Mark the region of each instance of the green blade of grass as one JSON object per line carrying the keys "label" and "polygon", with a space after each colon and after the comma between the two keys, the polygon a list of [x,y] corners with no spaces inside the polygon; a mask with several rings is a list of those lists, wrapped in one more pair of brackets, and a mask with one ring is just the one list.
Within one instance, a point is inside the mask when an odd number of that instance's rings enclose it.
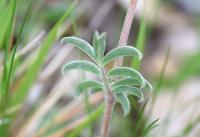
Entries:
{"label": "green blade of grass", "polygon": [[[147,26],[146,22],[144,18],[144,16],[143,14],[139,30],[139,34],[138,35],[136,44],[136,48],[139,49],[139,50],[142,54],[144,51],[146,40],[147,36],[146,32],[147,34]],[[134,67],[134,69],[139,70],[141,65],[141,61],[138,60],[134,58],[132,62],[132,67]]]}
{"label": "green blade of grass", "polygon": [[[174,87],[172,88],[177,89],[181,84],[183,82],[187,79],[192,76],[194,76],[200,73],[200,52],[197,53],[191,56],[184,60],[184,64],[180,67],[178,68],[180,68],[176,74],[171,77],[167,79],[164,79],[163,86],[164,87]],[[192,61],[192,66],[191,64]]]}
{"label": "green blade of grass", "polygon": [[[148,33],[152,31],[151,30],[150,26],[149,28],[145,19],[145,8],[142,14],[142,17],[140,25],[139,32],[136,43],[136,48],[139,49],[141,53],[144,53],[145,47],[146,42],[148,34],[150,34]],[[160,1],[162,0],[157,0],[155,1],[156,7],[155,11],[156,12],[152,13],[153,17],[153,19],[156,19],[156,17],[159,11],[161,6],[160,6],[162,2]],[[132,62],[131,66],[135,68],[133,69],[139,70],[141,66],[141,61],[139,61],[135,59],[133,59]]]}
{"label": "green blade of grass", "polygon": [[184,129],[182,133],[182,136],[180,137],[188,137],[189,135],[195,128],[199,123],[199,121],[196,122],[190,123],[184,128]]}
{"label": "green blade of grass", "polygon": [[56,40],[57,38],[57,34],[60,27],[67,17],[73,12],[75,5],[75,3],[74,3],[70,5],[70,6],[61,18],[54,27],[49,33],[47,37],[44,40],[42,44],[42,46],[39,53],[37,57],[32,64],[23,78],[19,86],[19,88],[15,93],[12,100],[11,105],[13,105],[21,103],[24,101],[28,93],[28,91],[37,77],[37,75],[41,69],[45,59],[46,55],[47,55],[50,48]]}
{"label": "green blade of grass", "polygon": [[85,120],[85,121],[80,124],[80,125],[76,127],[76,129],[69,134],[68,137],[76,137],[79,133],[80,135],[80,132],[84,129],[86,128],[84,127],[89,127],[91,123],[95,120],[103,113],[104,107],[102,104],[101,106],[100,106],[94,111],[89,114],[88,115],[88,116]]}
{"label": "green blade of grass", "polygon": [[9,44],[11,39],[10,39],[13,28],[14,21],[16,9],[17,4],[17,0],[11,0],[8,4],[8,5],[2,8],[1,11],[2,11],[0,17],[0,23],[1,27],[0,32],[0,49],[4,48],[3,47],[7,48],[8,51]]}
{"label": "green blade of grass", "polygon": [[[6,0],[0,0],[0,9],[2,9],[2,7],[6,6],[5,5]],[[0,11],[1,13],[1,10]]]}
{"label": "green blade of grass", "polygon": [[103,113],[104,107],[104,105],[102,104],[92,111],[84,116],[83,116],[71,123],[67,123],[67,121],[63,121],[63,123],[55,125],[54,126],[54,127],[49,128],[46,132],[40,135],[40,136],[51,137],[59,136],[59,137],[63,136],[72,137],[77,137],[77,135],[81,134],[82,130],[90,126],[95,120],[99,118],[99,116]]}
{"label": "green blade of grass", "polygon": [[148,101],[149,100],[147,100],[142,107],[140,112],[139,113],[139,117],[136,124],[134,130],[133,128],[133,132],[132,132],[134,137],[137,136],[138,132],[139,132],[142,125],[145,119],[145,114],[144,114]]}
{"label": "green blade of grass", "polygon": [[152,122],[145,128],[143,133],[142,133],[141,137],[147,137],[147,136],[150,132],[152,130],[158,126],[158,124],[157,124],[159,120],[160,119],[156,119],[156,120]]}
{"label": "green blade of grass", "polygon": [[[165,80],[164,86],[173,87],[175,89],[177,89],[183,81],[184,81],[188,78],[197,74],[200,74],[200,51],[196,51],[198,52],[192,54],[191,56],[187,56],[184,60],[183,64],[175,75],[169,79]],[[198,34],[200,34],[200,24],[198,24],[199,30],[198,29]],[[198,19],[197,23],[200,23],[200,19]],[[199,40],[198,46],[200,45],[200,41]],[[192,65],[191,63],[192,61]]]}
{"label": "green blade of grass", "polygon": [[[1,8],[0,10],[2,14],[1,13],[0,19],[0,23],[1,27],[0,32],[0,51],[3,47],[4,51],[4,58],[3,71],[3,75],[0,82],[1,87],[0,88],[0,112],[3,118],[8,118],[5,112],[5,110],[7,106],[8,97],[6,93],[7,93],[6,86],[7,79],[9,66],[8,65],[9,57],[9,53],[10,43],[12,38],[12,34],[14,26],[15,14],[16,14],[17,0],[11,0],[5,8],[4,7],[0,7]],[[6,137],[8,134],[9,122],[0,126],[0,132],[3,137]],[[2,3],[5,4],[7,3]]]}
{"label": "green blade of grass", "polygon": [[157,85],[156,84],[155,90],[157,94],[161,89],[162,85],[163,85],[164,77],[168,63],[171,51],[171,50],[170,46],[167,50],[167,51],[164,61],[160,74]]}
{"label": "green blade of grass", "polygon": [[5,96],[6,92],[6,84],[8,73],[8,68],[9,54],[9,50],[10,46],[11,36],[13,29],[15,15],[17,3],[16,0],[12,0],[8,5],[4,13],[3,12],[3,16],[0,20],[2,28],[0,31],[0,49],[3,48],[4,48],[4,62],[3,75],[2,80],[3,78],[1,85],[1,95]]}
{"label": "green blade of grass", "polygon": [[11,80],[11,75],[13,67],[14,60],[16,52],[16,50],[19,44],[19,42],[21,38],[24,27],[26,23],[26,21],[27,23],[31,15],[31,13],[33,9],[34,4],[35,5],[34,1],[35,3],[35,0],[31,0],[31,1],[28,8],[26,12],[26,14],[21,27],[20,30],[19,35],[18,33],[18,38],[16,44],[15,44],[13,49],[12,52],[11,58],[9,64],[8,72],[8,76],[6,82],[6,87],[5,92],[8,92],[9,88],[10,78]]}

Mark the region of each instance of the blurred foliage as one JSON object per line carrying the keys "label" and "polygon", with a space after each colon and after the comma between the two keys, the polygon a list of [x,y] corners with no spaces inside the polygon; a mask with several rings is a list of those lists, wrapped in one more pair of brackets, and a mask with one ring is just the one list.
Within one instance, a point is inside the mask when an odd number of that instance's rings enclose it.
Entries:
{"label": "blurred foliage", "polygon": [[[0,137],[14,136],[19,137],[23,133],[24,129],[33,129],[29,132],[35,136],[51,136],[61,132],[65,135],[71,137],[77,137],[84,134],[92,136],[96,136],[100,132],[95,128],[99,125],[103,107],[94,107],[95,103],[91,105],[91,98],[86,94],[86,98],[82,98],[82,101],[88,99],[90,107],[90,111],[84,107],[79,107],[85,103],[80,103],[80,98],[67,98],[63,95],[57,100],[57,94],[52,93],[48,84],[43,84],[47,87],[40,96],[34,103],[30,105],[28,100],[32,89],[37,83],[41,72],[54,58],[49,55],[52,51],[57,52],[55,46],[61,36],[69,35],[74,33],[84,37],[89,37],[88,34],[83,36],[83,31],[89,29],[87,26],[89,16],[96,16],[93,12],[86,16],[87,11],[91,10],[88,8],[84,9],[84,1],[75,2],[71,0],[62,1],[44,0],[33,0],[29,1],[25,0],[0,0],[0,92]],[[166,78],[166,68],[169,62],[171,53],[171,49],[167,49],[164,55],[166,57],[162,61],[162,69],[158,72],[159,76],[154,76],[148,77],[155,87],[153,95],[145,95],[147,99],[145,103],[138,104],[137,100],[133,97],[130,97],[132,110],[130,115],[126,118],[122,118],[118,105],[116,107],[116,113],[114,113],[112,135],[114,137],[149,137],[162,135],[169,130],[170,124],[174,122],[171,118],[172,113],[178,109],[173,105],[167,109],[168,113],[163,122],[161,119],[152,119],[152,112],[155,106],[155,102],[159,99],[159,95],[162,95],[166,89],[172,89],[173,93],[171,97],[172,103],[176,99],[180,87],[190,78],[199,78],[200,70],[200,51],[196,50],[196,53],[183,57],[175,74]],[[156,26],[157,16],[160,9],[158,6],[155,15],[154,23],[150,24],[143,14],[139,21],[136,19],[134,25],[140,29],[135,33],[137,37],[135,44],[140,51],[145,53],[152,52],[151,54],[156,54],[156,52],[148,49],[149,41],[152,33],[158,33],[155,29],[159,28],[159,25]],[[174,133],[174,136],[181,137],[186,137],[190,136],[200,123],[199,115],[188,123],[184,123],[184,129],[179,133]],[[43,29],[47,32],[39,41],[41,47],[33,49],[24,56],[19,56],[22,50],[28,46]],[[105,23],[97,29],[109,31],[106,26],[110,20],[114,20],[110,16],[116,16],[116,9],[124,12],[121,6],[117,4],[108,18],[104,19]],[[180,11],[185,17],[191,16],[197,26],[196,31],[200,32],[199,15]],[[50,84],[52,87],[59,83],[61,78],[55,75],[57,72],[53,75],[59,78],[50,77],[46,78],[48,82],[52,80],[54,85]],[[134,60],[128,65],[138,70],[142,69],[140,62]],[[167,6],[174,6],[173,8],[177,8],[177,2],[175,6],[170,1],[165,2],[158,0],[158,5],[162,5],[167,3]],[[113,32],[113,36],[116,40],[119,34],[116,28]],[[186,102],[189,104],[196,104],[196,109],[198,109],[199,101]],[[122,27],[111,21],[112,26]],[[95,1],[97,5],[104,1]],[[185,105],[182,111],[184,112],[187,107]],[[199,137],[198,133],[192,137]],[[143,59],[148,61],[148,56]],[[123,16],[119,23],[123,22]],[[98,97],[96,93],[93,99]],[[93,0],[88,3],[92,5]],[[19,120],[22,116],[24,120]],[[71,24],[70,27],[65,24]],[[190,117],[193,118],[193,112]],[[56,92],[59,93],[59,88]],[[95,11],[98,9],[92,9]],[[153,132],[156,131],[156,135]]]}

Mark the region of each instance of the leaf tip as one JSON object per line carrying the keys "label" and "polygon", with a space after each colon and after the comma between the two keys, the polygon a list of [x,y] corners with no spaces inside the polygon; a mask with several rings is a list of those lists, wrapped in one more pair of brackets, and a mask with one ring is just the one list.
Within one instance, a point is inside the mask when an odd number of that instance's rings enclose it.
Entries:
{"label": "leaf tip", "polygon": [[143,103],[144,101],[144,97],[143,97],[139,99],[138,103]]}
{"label": "leaf tip", "polygon": [[139,88],[143,89],[146,85],[147,84],[146,81],[142,75],[141,74],[142,80],[141,87]]}
{"label": "leaf tip", "polygon": [[66,72],[64,66],[61,68],[61,73],[63,76]]}
{"label": "leaf tip", "polygon": [[61,44],[67,43],[66,42],[67,37],[65,37],[60,40]]}
{"label": "leaf tip", "polygon": [[95,29],[94,36],[98,37],[99,36],[99,32],[96,30]]}
{"label": "leaf tip", "polygon": [[140,52],[138,56],[139,60],[142,60],[143,56],[142,52],[141,54]]}
{"label": "leaf tip", "polygon": [[124,117],[128,116],[130,112],[130,108],[126,110],[124,110]]}
{"label": "leaf tip", "polygon": [[151,83],[146,80],[146,85],[145,85],[147,88],[149,92],[153,92],[154,89],[153,86],[150,84]]}

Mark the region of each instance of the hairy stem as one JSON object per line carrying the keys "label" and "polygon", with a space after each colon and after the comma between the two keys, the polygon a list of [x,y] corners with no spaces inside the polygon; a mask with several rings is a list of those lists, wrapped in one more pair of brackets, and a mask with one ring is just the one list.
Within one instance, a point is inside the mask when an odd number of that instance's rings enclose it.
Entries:
{"label": "hairy stem", "polygon": [[[115,99],[112,93],[112,91],[108,83],[108,80],[104,68],[102,68],[103,80],[106,89],[105,100],[105,109],[103,122],[102,129],[101,137],[108,137],[109,135],[110,124],[111,122],[113,110],[115,102]],[[125,46],[127,43],[128,38],[132,23],[134,16],[137,0],[131,0],[131,2],[127,12],[125,20],[123,26],[121,34],[118,45],[119,47],[121,46]],[[118,66],[122,64],[122,59],[119,59],[115,61],[114,66]]]}
{"label": "hairy stem", "polygon": [[102,79],[104,83],[105,89],[106,87],[105,100],[105,110],[104,115],[102,128],[101,137],[108,137],[109,135],[110,124],[111,122],[113,110],[115,102],[115,99],[112,93],[110,86],[109,86],[107,77],[104,69],[102,67],[102,73],[103,77]]}
{"label": "hairy stem", "polygon": [[137,0],[132,0],[130,5],[127,11],[127,12],[123,26],[120,37],[118,45],[119,47],[122,46],[126,45],[127,43],[128,38],[132,23],[134,17],[135,11]]}
{"label": "hairy stem", "polygon": [[[119,41],[118,46],[119,47],[127,45],[128,38],[130,31],[133,20],[135,13],[135,11],[137,0],[131,0],[131,2],[126,14],[125,20],[123,25]],[[114,66],[120,66],[122,63],[122,58],[118,58],[115,62]]]}
{"label": "hairy stem", "polygon": [[114,95],[107,95],[107,98],[105,98],[105,109],[103,121],[102,130],[102,135],[100,136],[104,137],[108,137],[109,135],[110,124],[111,122],[113,110],[115,102],[115,100],[113,96]]}

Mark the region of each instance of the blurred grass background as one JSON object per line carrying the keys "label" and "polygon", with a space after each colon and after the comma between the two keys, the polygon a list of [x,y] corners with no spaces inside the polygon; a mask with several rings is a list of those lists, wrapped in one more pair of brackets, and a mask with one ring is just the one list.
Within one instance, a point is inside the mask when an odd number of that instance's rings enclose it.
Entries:
{"label": "blurred grass background", "polygon": [[[60,38],[71,35],[75,35],[91,42],[93,32],[97,30],[108,33],[108,37],[106,50],[107,52],[117,45],[123,21],[130,0],[37,0],[0,0],[0,99],[0,137],[61,137],[65,136],[70,137],[94,137],[100,134],[99,127],[101,122],[103,110],[102,101],[102,93],[97,93],[91,96],[85,94],[79,97],[74,97],[73,93],[75,84],[84,79],[96,79],[96,77],[90,74],[81,72],[73,71],[64,76],[61,73],[61,66],[65,63],[75,58],[81,59],[87,58],[78,51],[69,46],[61,46],[60,42]],[[124,64],[140,70],[145,76],[154,86],[154,90],[152,94],[146,93],[145,102],[139,103],[135,98],[131,97],[132,111],[130,115],[124,118],[120,108],[116,105],[112,122],[111,137],[200,137],[200,111],[199,107],[200,89],[200,45],[199,40],[200,34],[200,12],[199,8],[200,4],[198,0],[189,1],[185,0],[142,0],[138,2],[136,13],[128,44],[135,46],[144,53],[142,64],[130,58],[124,59]]]}

